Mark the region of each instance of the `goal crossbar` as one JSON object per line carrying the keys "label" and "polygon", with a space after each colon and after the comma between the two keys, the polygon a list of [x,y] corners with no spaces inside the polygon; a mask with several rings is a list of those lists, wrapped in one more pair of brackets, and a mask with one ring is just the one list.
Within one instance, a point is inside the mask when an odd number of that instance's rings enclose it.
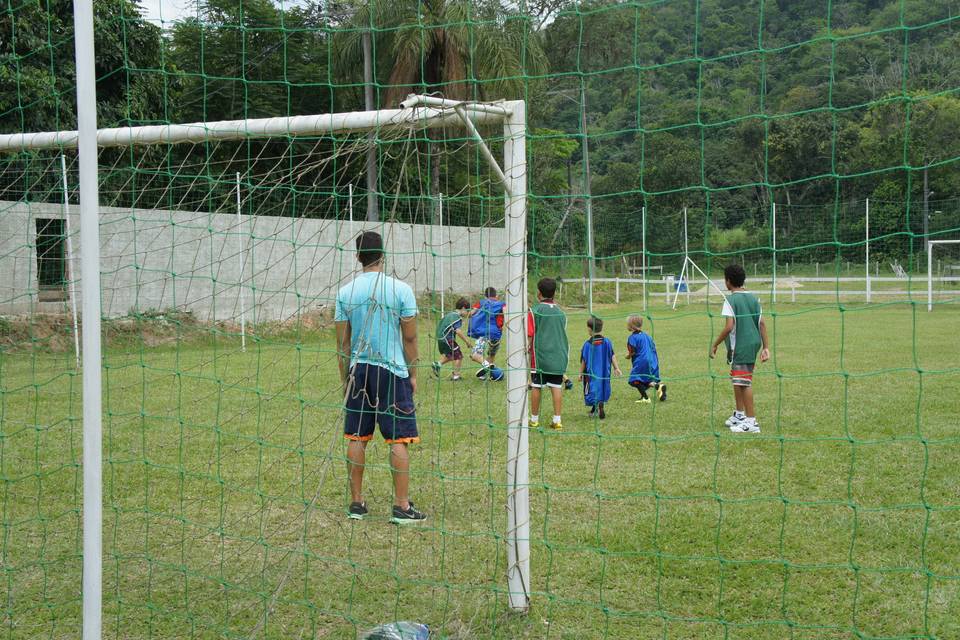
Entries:
{"label": "goal crossbar", "polygon": [[[498,105],[486,105],[467,103],[434,106],[408,99],[411,106],[398,109],[267,118],[97,129],[97,147],[119,147],[265,138],[276,136],[304,136],[385,130],[427,129],[448,126],[463,126],[460,114],[465,114],[474,125],[503,124],[513,114],[509,102]],[[77,148],[79,136],[77,130],[0,135],[0,153],[29,150]]]}

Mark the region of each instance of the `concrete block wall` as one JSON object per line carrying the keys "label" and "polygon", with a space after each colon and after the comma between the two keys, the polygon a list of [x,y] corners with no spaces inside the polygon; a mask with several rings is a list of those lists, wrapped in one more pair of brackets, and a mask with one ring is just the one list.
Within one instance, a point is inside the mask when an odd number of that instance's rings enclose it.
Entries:
{"label": "concrete block wall", "polygon": [[[246,216],[212,213],[102,207],[100,216],[102,309],[104,317],[118,317],[137,312],[174,309],[192,312],[200,321],[239,320],[242,307],[249,322],[274,321],[331,306],[338,288],[359,272],[352,241],[361,229],[374,229],[384,236],[388,251],[387,272],[409,283],[418,294],[442,289],[452,294],[479,294],[487,285],[502,289],[507,281],[507,241],[505,228],[443,227],[394,223],[372,224],[331,220]],[[0,314],[23,314],[54,310],[38,299],[34,219],[63,216],[63,207],[45,203],[0,202]],[[79,212],[75,205],[69,211],[75,253],[79,256]]]}

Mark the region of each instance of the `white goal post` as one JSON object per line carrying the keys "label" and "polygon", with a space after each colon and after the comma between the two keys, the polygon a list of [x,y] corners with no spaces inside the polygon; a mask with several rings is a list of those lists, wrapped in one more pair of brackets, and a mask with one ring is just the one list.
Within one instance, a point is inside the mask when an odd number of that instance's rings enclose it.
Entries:
{"label": "white goal post", "polygon": [[[101,612],[102,553],[96,552],[102,545],[102,521],[100,517],[102,482],[98,452],[102,446],[101,380],[99,224],[97,150],[101,148],[338,134],[419,130],[443,127],[460,128],[475,142],[505,192],[506,257],[508,278],[506,289],[507,410],[506,529],[508,600],[512,610],[527,611],[530,597],[530,534],[528,438],[526,404],[527,395],[526,322],[527,296],[526,251],[527,181],[526,152],[526,105],[523,100],[492,103],[469,103],[411,94],[398,109],[286,117],[134,127],[96,129],[96,125],[78,130],[0,135],[0,152],[80,148],[80,209],[81,267],[79,276],[84,300],[82,365],[84,410],[84,495],[89,500],[84,505],[84,567],[83,611],[85,638],[98,636]],[[476,128],[480,125],[501,125],[504,155],[499,163]]]}
{"label": "white goal post", "polygon": [[933,310],[933,253],[935,245],[960,244],[960,239],[953,239],[951,240],[927,240],[927,304],[928,312]]}

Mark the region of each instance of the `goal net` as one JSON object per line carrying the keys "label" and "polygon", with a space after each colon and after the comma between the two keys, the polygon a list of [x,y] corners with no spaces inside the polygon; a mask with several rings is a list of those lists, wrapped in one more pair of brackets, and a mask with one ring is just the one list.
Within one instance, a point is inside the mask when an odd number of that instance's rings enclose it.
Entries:
{"label": "goal net", "polygon": [[[523,102],[472,105],[414,96],[403,109],[351,114],[101,131],[99,157],[104,483],[104,622],[110,634],[274,637],[334,632],[349,638],[379,622],[401,619],[474,620],[506,606],[525,610],[529,595],[526,445],[520,431],[525,395],[525,119]],[[16,575],[9,616],[30,621],[29,634],[78,632],[80,538],[99,533],[82,530],[79,520],[79,380],[98,371],[80,368],[73,336],[86,325],[73,303],[83,294],[77,264],[77,160],[64,132],[0,141],[8,151],[0,164],[0,307],[3,313],[4,456],[20,470],[3,515],[16,549],[4,562]],[[361,272],[353,242],[362,230],[376,231],[385,239],[385,273],[410,285],[417,298],[421,349],[415,413],[429,445],[411,453],[411,497],[430,520],[411,532],[388,524],[393,497],[388,449],[377,439],[366,450],[365,496],[372,512],[364,522],[346,519],[344,408],[333,328],[336,293]],[[491,285],[508,304],[500,366],[507,372],[498,387],[470,386],[431,376],[438,320],[463,296],[474,302]],[[355,183],[373,149],[380,181],[377,218],[368,221],[365,187]],[[25,537],[44,540],[36,558],[19,555]]]}

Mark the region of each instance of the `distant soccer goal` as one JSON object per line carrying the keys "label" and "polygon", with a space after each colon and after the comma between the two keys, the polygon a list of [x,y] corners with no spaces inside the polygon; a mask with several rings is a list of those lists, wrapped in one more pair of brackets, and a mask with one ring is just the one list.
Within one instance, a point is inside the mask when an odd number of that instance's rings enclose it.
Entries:
{"label": "distant soccer goal", "polygon": [[[526,119],[524,102],[464,103],[413,95],[395,110],[99,130],[99,274],[79,273],[78,216],[76,132],[0,135],[0,273],[0,312],[23,334],[14,348],[33,354],[52,375],[96,377],[104,392],[104,531],[82,530],[82,537],[103,535],[104,617],[136,635],[147,634],[156,610],[170,625],[200,625],[221,635],[257,635],[268,625],[341,624],[355,629],[378,619],[368,600],[349,595],[362,584],[385,603],[438,587],[459,600],[466,619],[506,592],[509,608],[526,610],[531,592],[526,409]],[[419,421],[442,441],[473,440],[470,455],[493,464],[487,476],[458,471],[455,451],[424,452],[413,471],[414,494],[433,516],[421,535],[415,565],[390,567],[379,560],[393,554],[402,565],[405,534],[357,529],[347,525],[342,478],[342,397],[331,331],[336,292],[359,272],[353,241],[361,230],[378,230],[386,244],[386,272],[414,288],[426,335],[452,295],[474,296],[492,285],[505,297],[506,407],[480,388],[460,393],[447,379],[420,390]],[[62,579],[42,597],[62,603],[76,598],[79,579],[79,530],[50,536],[43,566],[13,562],[24,587],[54,567]],[[99,328],[73,306],[89,278],[100,276],[104,352],[86,355],[83,368],[59,355],[64,336]],[[60,389],[25,370],[5,376],[4,385],[41,384],[31,410],[49,411],[51,424],[67,424],[80,388]],[[41,456],[40,466],[75,470],[75,462],[61,458],[75,435],[63,428],[45,445],[18,440],[6,450],[25,459]],[[379,180],[377,220],[368,220],[362,175],[369,150],[375,150]],[[370,494],[388,506],[386,456],[371,457]],[[454,392],[482,418],[492,438],[469,437],[479,418],[439,410]],[[80,494],[67,492],[55,511],[80,513]],[[8,517],[37,523],[40,516],[12,507]],[[437,562],[425,584],[420,566]],[[432,353],[421,353],[427,380]],[[506,518],[490,516],[506,504]]]}

